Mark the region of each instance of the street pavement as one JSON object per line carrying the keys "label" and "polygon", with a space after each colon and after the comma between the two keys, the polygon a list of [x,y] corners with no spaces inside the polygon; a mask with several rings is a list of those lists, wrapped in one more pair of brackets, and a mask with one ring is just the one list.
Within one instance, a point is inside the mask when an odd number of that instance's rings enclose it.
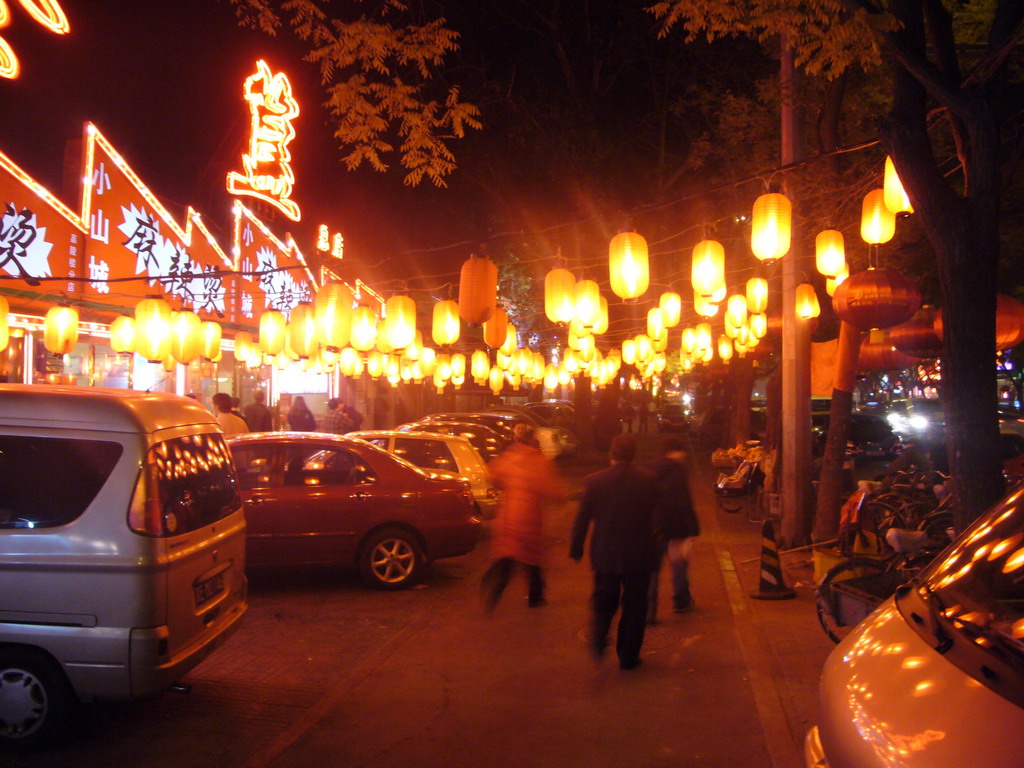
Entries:
{"label": "street pavement", "polygon": [[[486,542],[468,557],[436,563],[425,588],[385,595],[362,589],[357,583],[312,582],[306,593],[300,576],[258,576],[253,584],[262,601],[238,634],[187,678],[193,691],[93,712],[81,734],[63,748],[3,760],[9,766],[121,765],[271,768],[322,766],[415,768],[421,766],[520,768],[708,766],[799,768],[803,735],[814,721],[819,671],[832,646],[816,623],[810,557],[802,553],[781,558],[796,599],[766,602],[749,598],[760,576],[761,523],[750,520],[746,507],[730,514],[717,506],[711,486],[716,472],[701,451],[694,452],[692,485],[702,529],[690,566],[695,609],[674,615],[667,571],[662,573],[660,623],[648,628],[639,669],[620,671],[612,651],[600,666],[591,659],[586,642],[591,570],[567,559],[569,530],[578,504],[573,499],[553,510],[547,527],[551,542],[547,606],[527,608],[524,577],[516,576],[493,616],[484,615],[478,600],[479,577],[486,564]],[[603,456],[566,464],[566,477],[577,496],[583,474],[604,467]],[[641,461],[654,457],[659,435],[641,436]]]}

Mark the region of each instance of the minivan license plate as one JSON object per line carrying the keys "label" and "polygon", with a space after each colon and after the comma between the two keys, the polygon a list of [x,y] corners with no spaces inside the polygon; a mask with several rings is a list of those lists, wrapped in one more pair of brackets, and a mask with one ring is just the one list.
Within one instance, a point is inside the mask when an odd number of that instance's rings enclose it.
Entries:
{"label": "minivan license plate", "polygon": [[223,572],[194,585],[195,601],[197,606],[200,606],[207,602],[218,594],[224,591],[224,575]]}

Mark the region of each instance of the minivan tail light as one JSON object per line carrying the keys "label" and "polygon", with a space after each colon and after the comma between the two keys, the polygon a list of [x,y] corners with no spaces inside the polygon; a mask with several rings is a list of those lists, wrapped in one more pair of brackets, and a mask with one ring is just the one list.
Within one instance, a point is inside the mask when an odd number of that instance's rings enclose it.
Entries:
{"label": "minivan tail light", "polygon": [[140,473],[136,483],[129,512],[128,521],[129,528],[136,533],[151,536],[163,536],[163,522],[159,499],[148,492],[153,485],[149,479],[148,468],[144,468]]}

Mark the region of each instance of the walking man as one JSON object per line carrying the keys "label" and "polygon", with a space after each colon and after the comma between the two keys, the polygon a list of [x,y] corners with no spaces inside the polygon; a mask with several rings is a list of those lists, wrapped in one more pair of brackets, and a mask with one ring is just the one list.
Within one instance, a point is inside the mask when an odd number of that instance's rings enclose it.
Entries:
{"label": "walking man", "polygon": [[629,670],[638,666],[645,628],[649,584],[652,572],[658,562],[653,530],[653,512],[658,496],[651,475],[633,466],[637,443],[632,435],[620,434],[613,439],[609,451],[610,467],[586,478],[583,495],[571,535],[570,557],[577,562],[581,560],[588,529],[593,521],[593,531],[590,543],[590,558],[594,573],[592,643],[592,649],[597,659],[603,659],[611,623],[620,606],[622,611],[617,632],[616,647],[620,669]]}
{"label": "walking man", "polygon": [[253,402],[245,406],[242,414],[249,427],[250,431],[255,432],[271,431],[273,427],[273,421],[271,411],[265,403],[265,392],[262,390],[256,390],[252,392]]}
{"label": "walking man", "polygon": [[660,562],[667,555],[672,577],[674,612],[683,613],[693,607],[688,578],[688,565],[694,538],[699,535],[699,524],[693,507],[685,465],[686,455],[682,440],[676,436],[668,436],[662,442],[663,456],[650,467],[659,493],[654,515],[654,530],[659,552],[659,564],[652,577],[648,601],[647,624],[657,623],[657,610]]}

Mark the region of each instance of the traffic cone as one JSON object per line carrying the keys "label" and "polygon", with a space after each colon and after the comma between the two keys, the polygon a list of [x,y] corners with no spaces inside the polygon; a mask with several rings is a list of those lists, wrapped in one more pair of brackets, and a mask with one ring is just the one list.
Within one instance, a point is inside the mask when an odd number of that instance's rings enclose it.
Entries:
{"label": "traffic cone", "polygon": [[795,592],[790,588],[786,586],[783,576],[772,524],[770,520],[765,520],[763,524],[760,578],[759,588],[751,593],[751,597],[758,599],[775,600],[795,598]]}

